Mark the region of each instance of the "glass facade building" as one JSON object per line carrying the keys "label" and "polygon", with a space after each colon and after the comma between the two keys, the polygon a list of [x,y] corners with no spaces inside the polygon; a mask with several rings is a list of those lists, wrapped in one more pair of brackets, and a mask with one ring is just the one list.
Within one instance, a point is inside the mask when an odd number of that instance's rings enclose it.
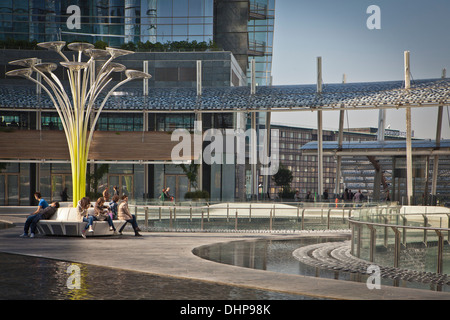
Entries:
{"label": "glass facade building", "polygon": [[[275,10],[275,0],[251,0],[234,2],[223,0],[90,0],[86,1],[76,0],[0,0],[0,41],[9,39],[40,42],[62,40],[67,42],[82,41],[93,43],[100,41],[106,42],[109,46],[117,47],[127,43],[164,43],[180,41],[211,43],[215,41],[218,46],[237,55],[243,52],[248,62],[255,58],[256,66],[256,80],[259,85],[271,85],[271,73]],[[233,28],[225,26],[238,24],[239,32],[235,31],[230,32],[236,34],[241,33],[247,27],[246,44],[241,41],[229,47],[229,40],[216,40],[217,23],[224,25],[226,29]],[[215,20],[221,3],[227,3],[232,12],[243,6],[247,9],[245,13],[234,20],[226,19]],[[240,65],[249,76],[250,63]]]}
{"label": "glass facade building", "polygon": [[[99,40],[105,41],[112,46],[116,46],[129,42],[149,42],[186,41],[208,42],[213,40],[213,0],[121,0],[73,1],[64,0],[60,1],[36,0],[2,0],[0,12],[1,22],[0,27],[2,31],[0,39],[12,38],[18,40],[52,41],[61,39],[65,41],[85,40],[93,43]],[[72,4],[80,8],[80,24],[76,26],[73,19],[78,12],[68,9]]]}
{"label": "glass facade building", "polygon": [[[255,59],[255,71],[256,81],[258,85],[271,85],[272,83],[271,73],[272,65],[273,44],[274,30],[275,8],[275,0],[250,0],[249,11],[248,31],[249,53],[249,63],[251,59]],[[250,74],[250,69],[248,69],[247,74]]]}

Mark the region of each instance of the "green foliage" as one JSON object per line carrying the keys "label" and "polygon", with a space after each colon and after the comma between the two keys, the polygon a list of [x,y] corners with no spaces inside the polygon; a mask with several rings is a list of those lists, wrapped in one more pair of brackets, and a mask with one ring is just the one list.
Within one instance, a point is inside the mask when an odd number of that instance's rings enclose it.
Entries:
{"label": "green foliage", "polygon": [[177,165],[183,170],[183,171],[186,175],[190,183],[193,188],[197,189],[198,185],[197,180],[199,164],[192,163],[188,165],[182,164]]}
{"label": "green foliage", "polygon": [[286,189],[281,190],[283,191],[278,192],[278,195],[280,199],[294,199],[295,195],[295,191],[294,190]]}
{"label": "green foliage", "polygon": [[194,40],[193,42],[185,41],[177,41],[162,43],[161,42],[151,43],[150,41],[133,43],[131,42],[125,43],[121,45],[121,49],[133,51],[144,52],[160,52],[191,51],[199,51],[214,50],[218,50],[218,46],[212,41],[208,42],[198,42]]}
{"label": "green foliage", "polygon": [[[140,41],[136,43],[131,42],[125,43],[120,46],[121,49],[140,52],[159,52],[190,51],[195,51],[218,50],[220,49],[214,41],[204,42],[199,42],[195,41],[176,41],[163,43],[159,42],[153,43],[149,41],[143,42]],[[38,47],[36,40],[28,41],[30,40],[16,40],[12,38],[8,38],[5,40],[0,40],[0,48],[13,49],[29,49],[34,50],[43,48]],[[95,48],[104,49],[108,46],[107,42],[100,40],[94,43]],[[70,42],[89,42],[85,40],[75,40]],[[63,50],[67,50],[67,43]]]}
{"label": "green foliage", "polygon": [[106,49],[107,46],[108,48],[108,43],[104,41],[98,40],[100,41],[95,42],[94,45],[96,49],[104,49],[102,50]]}
{"label": "green foliage", "polygon": [[207,191],[203,190],[196,190],[198,191],[187,192],[185,195],[185,199],[197,200],[202,199],[209,199],[209,194]]}
{"label": "green foliage", "polygon": [[[87,179],[93,191],[88,193],[90,198],[93,199],[97,199],[94,197],[98,194],[99,194],[97,190],[98,188],[98,184],[101,179],[109,170],[109,165],[107,164],[100,164],[102,165],[96,167],[93,174],[87,173]],[[100,195],[101,197],[101,192]]]}
{"label": "green foliage", "polygon": [[289,192],[290,190],[290,184],[293,180],[293,176],[292,172],[288,169],[281,165],[280,166],[278,171],[272,178],[276,185],[282,188],[282,192]]}
{"label": "green foliage", "polygon": [[37,43],[39,43],[35,40],[30,41],[26,40],[16,40],[12,38],[8,38],[5,40],[0,40],[0,48],[13,49],[37,49]]}

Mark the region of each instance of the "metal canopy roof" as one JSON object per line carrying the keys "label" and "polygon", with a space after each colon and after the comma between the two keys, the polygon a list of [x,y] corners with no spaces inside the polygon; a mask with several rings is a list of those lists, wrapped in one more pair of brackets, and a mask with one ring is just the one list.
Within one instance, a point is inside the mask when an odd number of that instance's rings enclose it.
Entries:
{"label": "metal canopy roof", "polygon": [[[190,112],[198,110],[212,112],[257,111],[305,111],[313,109],[332,110],[343,109],[362,110],[378,108],[395,108],[437,106],[450,104],[450,79],[430,79],[428,80],[417,80],[411,83],[411,89],[405,90],[403,81],[393,81],[364,83],[324,84],[321,95],[316,93],[316,85],[262,86],[256,87],[256,93],[252,95],[249,87],[237,87],[203,88],[201,97],[197,95],[196,88],[150,88],[148,96],[144,96],[141,82],[137,81],[131,86],[123,86],[115,95],[110,97],[104,110],[130,111],[145,110],[159,112],[175,111],[180,112]],[[27,80],[0,80],[0,109],[50,109],[54,108],[50,100],[44,92],[40,96],[36,95],[35,85]]]}
{"label": "metal canopy roof", "polygon": [[[376,155],[380,156],[399,155],[404,155],[406,151],[406,140],[389,140],[387,141],[344,141],[340,150],[339,149],[337,141],[324,141],[322,146],[324,154],[335,154],[339,153],[341,155]],[[441,140],[439,146],[437,145],[435,140],[412,140],[411,145],[413,150],[413,154],[417,155],[424,154],[450,154],[450,140]],[[307,153],[317,153],[318,145],[317,141],[312,141],[302,146],[301,151]]]}

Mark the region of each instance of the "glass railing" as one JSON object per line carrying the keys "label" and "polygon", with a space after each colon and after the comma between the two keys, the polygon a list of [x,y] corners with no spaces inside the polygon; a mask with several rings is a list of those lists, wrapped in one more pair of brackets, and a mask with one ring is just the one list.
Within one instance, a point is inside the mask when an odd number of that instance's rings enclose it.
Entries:
{"label": "glass railing", "polygon": [[277,232],[286,231],[313,230],[331,230],[350,229],[348,220],[355,212],[359,213],[364,208],[372,207],[378,205],[373,203],[366,203],[360,204],[350,203],[294,202],[223,202],[219,203],[209,202],[184,202],[178,203],[156,201],[152,203],[140,204],[130,204],[131,210],[136,216],[141,228],[151,231],[261,231]]}
{"label": "glass railing", "polygon": [[385,266],[400,268],[422,272],[430,272],[442,274],[448,274],[450,270],[450,248],[448,244],[450,240],[450,209],[443,207],[422,207],[418,206],[390,207],[378,207],[366,208],[355,211],[349,221],[352,231],[351,253],[355,256],[368,261]]}

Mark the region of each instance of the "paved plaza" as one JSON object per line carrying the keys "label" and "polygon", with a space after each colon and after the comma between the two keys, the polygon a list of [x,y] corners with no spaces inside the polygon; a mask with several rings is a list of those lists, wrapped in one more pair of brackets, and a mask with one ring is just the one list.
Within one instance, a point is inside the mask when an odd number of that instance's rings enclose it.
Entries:
{"label": "paved plaza", "polygon": [[[134,237],[133,232],[126,232],[121,236],[91,238],[38,236],[33,239],[19,237],[27,214],[21,210],[0,213],[0,220],[14,223],[15,227],[0,230],[0,252],[95,265],[181,279],[201,281],[209,283],[262,290],[328,299],[375,300],[450,299],[450,293],[385,286],[380,289],[369,290],[365,283],[286,274],[227,265],[203,259],[193,254],[192,250],[197,247],[218,243],[234,241],[248,241],[262,239],[296,239],[300,237],[313,236],[318,233],[310,232],[292,234],[185,232],[142,232],[143,237]],[[335,237],[340,233],[324,231],[319,234]]]}

